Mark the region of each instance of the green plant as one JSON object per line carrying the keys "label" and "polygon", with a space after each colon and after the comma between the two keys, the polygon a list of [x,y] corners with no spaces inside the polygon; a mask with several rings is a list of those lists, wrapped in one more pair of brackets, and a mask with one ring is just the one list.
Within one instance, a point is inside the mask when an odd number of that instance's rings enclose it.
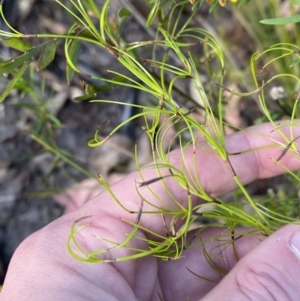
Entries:
{"label": "green plant", "polygon": [[[260,1],[252,1],[250,5],[246,8],[248,12],[247,14],[243,8],[235,12],[235,16],[251,38],[255,45],[256,52],[251,59],[249,74],[255,78],[254,82],[249,83],[249,77],[247,77],[243,88],[249,91],[256,88],[264,82],[272,83],[264,91],[264,98],[268,98],[269,105],[268,110],[273,120],[279,120],[286,115],[291,116],[294,107],[294,101],[297,96],[299,88],[298,79],[300,75],[297,65],[299,60],[299,50],[297,46],[299,44],[300,38],[295,24],[291,24],[290,17],[279,17],[275,19],[266,19],[271,17],[281,15],[289,10],[291,13],[295,11],[296,1],[285,2],[284,4],[271,0],[267,4]],[[283,92],[281,95],[271,93],[277,91],[271,88],[275,86],[280,86]],[[275,24],[279,25],[284,23],[289,25],[288,27],[284,26],[262,26],[262,24]],[[265,115],[256,122],[258,122],[270,120]]]}
{"label": "green plant", "polygon": [[24,124],[23,131],[27,133],[34,141],[41,145],[44,151],[48,151],[56,156],[55,162],[51,171],[56,168],[55,166],[61,164],[58,162],[64,162],[77,170],[85,176],[91,178],[95,178],[95,175],[92,174],[87,170],[79,165],[73,155],[67,151],[59,148],[56,142],[56,131],[64,127],[61,122],[52,111],[52,97],[46,93],[46,84],[43,78],[39,87],[36,87],[34,80],[34,72],[35,72],[33,64],[26,64],[30,62],[25,62],[27,69],[23,70],[23,64],[21,68],[22,74],[19,71],[11,70],[12,79],[8,84],[6,89],[2,95],[3,101],[6,96],[7,90],[16,89],[20,94],[20,100],[17,102],[10,105],[17,109],[22,113],[28,111],[29,120],[21,120]]}
{"label": "green plant", "polygon": [[[231,164],[231,158],[257,149],[245,149],[238,153],[230,153],[225,146],[225,127],[230,126],[224,117],[224,90],[233,95],[244,96],[257,95],[265,119],[272,123],[284,142],[275,141],[265,135],[270,142],[266,147],[282,149],[281,155],[273,159],[275,164],[281,164],[282,157],[288,155],[298,156],[298,151],[295,142],[300,137],[295,137],[293,131],[287,132],[284,128],[297,126],[299,94],[288,105],[290,121],[277,124],[268,107],[264,92],[265,88],[272,82],[282,77],[294,79],[294,92],[299,91],[299,79],[294,71],[279,73],[265,80],[258,80],[257,61],[265,57],[263,65],[264,70],[286,57],[292,57],[290,66],[295,67],[299,61],[299,48],[291,43],[281,43],[259,53],[253,54],[249,65],[254,82],[255,90],[242,93],[232,91],[226,87],[227,79],[226,60],[218,39],[208,31],[193,25],[193,21],[199,9],[206,1],[150,1],[152,8],[144,25],[156,29],[156,37],[152,40],[128,42],[122,35],[122,26],[132,12],[124,8],[119,11],[113,24],[108,17],[110,0],[107,0],[102,8],[98,8],[93,0],[70,0],[71,9],[58,0],[56,2],[73,16],[74,23],[65,35],[45,34],[24,35],[10,27],[11,33],[1,32],[5,44],[24,53],[0,64],[0,72],[13,74],[12,80],[2,95],[2,101],[22,76],[34,57],[38,70],[45,68],[53,60],[57,39],[65,39],[66,73],[67,81],[71,82],[75,73],[104,82],[102,85],[86,85],[86,94],[76,100],[91,100],[94,104],[98,102],[135,106],[140,111],[119,125],[104,139],[99,138],[99,128],[87,145],[93,147],[100,147],[116,132],[127,123],[137,118],[144,119],[143,130],[151,142],[153,158],[153,165],[147,167],[157,170],[157,177],[149,181],[143,179],[143,167],[137,166],[142,182],[136,186],[137,194],[140,186],[145,186],[152,194],[151,184],[157,181],[164,182],[167,177],[171,177],[185,190],[188,201],[187,208],[183,207],[165,186],[168,194],[174,202],[172,210],[164,209],[164,200],[156,196],[162,205],[154,205],[142,199],[139,211],[133,213],[120,202],[105,179],[99,174],[99,181],[107,190],[115,201],[126,211],[137,215],[136,223],[132,223],[132,230],[123,242],[109,242],[114,245],[113,249],[130,248],[130,240],[139,238],[134,236],[139,228],[149,234],[148,249],[134,249],[133,255],[114,259],[120,261],[151,255],[167,260],[180,258],[184,250],[192,245],[187,238],[190,227],[202,216],[212,218],[216,221],[210,225],[224,227],[230,230],[231,236],[212,238],[225,240],[224,245],[234,245],[234,235],[236,226],[246,226],[255,229],[241,235],[252,235],[256,233],[268,235],[284,224],[298,221],[298,216],[293,216],[290,205],[282,206],[282,211],[274,210],[274,195],[270,194],[259,202],[255,196],[251,196],[240,180]],[[243,199],[243,202],[228,202],[210,195],[204,190],[198,174],[196,158],[192,171],[186,166],[185,153],[188,147],[196,148],[199,135],[207,141],[207,150],[220,158],[225,162],[238,188],[235,192],[236,198]],[[111,54],[126,71],[106,70],[106,76],[86,74],[79,69],[77,62],[80,52],[80,45],[84,42],[91,43]],[[97,99],[97,93],[103,90],[112,89],[118,85],[146,92],[150,100],[146,105],[128,104],[110,100]],[[84,217],[74,222],[68,241],[69,252],[77,259],[88,262],[107,262],[100,256],[107,251],[107,248],[86,253],[76,241],[76,234],[87,226]],[[167,229],[168,235],[162,236],[149,229],[143,228],[140,222],[145,214],[157,214],[170,217],[171,222]],[[181,169],[175,168],[169,160],[169,152],[177,146],[181,151]],[[198,99],[194,99],[179,89],[177,83],[186,81],[193,85],[197,93]],[[34,47],[23,40],[33,37],[50,40]],[[198,69],[206,69],[210,85],[209,89],[203,84]],[[191,103],[204,117],[202,121],[193,115],[193,109],[189,109]],[[192,201],[192,195],[202,199],[203,203],[195,206]],[[176,232],[175,226],[178,220],[184,221],[184,225]],[[143,211],[143,202],[153,207],[151,211]],[[297,173],[288,172],[295,181],[300,182]],[[167,141],[167,134],[175,128],[174,136]],[[202,55],[195,55],[195,47],[201,47]],[[252,208],[251,214],[243,208],[245,203]],[[201,244],[201,231],[207,226],[202,226],[197,235]],[[211,8],[216,8],[218,1],[213,1]],[[276,55],[273,59],[269,55],[273,50]],[[186,9],[189,17],[182,18]]]}

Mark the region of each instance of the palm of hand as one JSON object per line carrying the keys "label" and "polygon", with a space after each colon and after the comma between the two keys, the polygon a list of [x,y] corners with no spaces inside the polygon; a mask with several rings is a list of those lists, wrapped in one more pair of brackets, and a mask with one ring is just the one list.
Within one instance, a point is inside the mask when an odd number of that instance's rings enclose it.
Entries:
{"label": "palm of hand", "polygon": [[[89,264],[75,260],[67,253],[66,242],[72,223],[83,216],[92,215],[90,224],[83,233],[79,232],[78,237],[81,246],[89,252],[102,248],[107,248],[106,244],[99,238],[104,237],[113,241],[122,242],[133,227],[120,218],[130,219],[134,224],[135,216],[125,213],[108,193],[102,193],[75,212],[64,216],[26,239],[15,253],[3,290],[0,296],[1,300],[17,300],[21,295],[25,301],[37,296],[36,300],[142,300],[172,301],[197,300],[201,298],[214,287],[215,283],[196,277],[193,273],[206,278],[218,281],[224,276],[211,267],[203,254],[201,243],[185,251],[182,258],[176,261],[163,262],[151,256],[125,262],[114,262],[102,264]],[[285,172],[269,158],[278,157],[278,149],[265,149],[258,152],[251,152],[232,157],[231,162],[242,183],[246,184],[257,178],[273,176]],[[212,154],[204,152],[199,148],[197,155],[197,170],[201,170],[200,179],[205,190],[216,197],[234,189],[236,185],[224,162]],[[136,192],[135,182],[139,175],[133,173],[112,187],[114,192],[126,207],[137,213],[141,198]],[[258,148],[266,143],[263,135],[254,137],[245,133],[238,133],[227,138],[227,151],[238,152],[237,145],[245,149]],[[167,235],[160,216],[142,214],[141,222],[143,227],[162,235]],[[226,248],[221,255],[214,258],[223,269],[229,271],[236,261],[231,248]],[[235,246],[240,258],[259,243],[259,238],[244,238],[238,240]],[[186,205],[186,192],[171,179],[166,181],[172,194],[176,196],[182,206]],[[129,255],[131,251],[122,248],[113,253],[107,251],[104,255],[106,259],[120,258]],[[280,162],[291,169],[299,169],[299,159],[285,156]],[[151,187],[163,199],[168,202],[168,196],[160,183],[154,183]],[[222,229],[210,229],[201,234],[201,238],[216,235]],[[272,126],[267,124],[259,126],[259,131],[271,135]],[[174,151],[171,157],[172,164],[178,164],[181,153]],[[132,240],[132,247],[147,247],[146,243],[139,240]],[[214,249],[217,255],[220,249],[216,248],[217,243],[212,242],[206,246],[208,252]],[[145,177],[149,179],[156,177],[156,172],[151,169]],[[145,199],[155,202],[157,201],[145,192]],[[187,149],[187,162],[193,165],[190,154]],[[280,139],[278,133],[272,131],[273,139]],[[146,234],[140,231],[140,237]],[[11,299],[4,299],[7,295]]]}

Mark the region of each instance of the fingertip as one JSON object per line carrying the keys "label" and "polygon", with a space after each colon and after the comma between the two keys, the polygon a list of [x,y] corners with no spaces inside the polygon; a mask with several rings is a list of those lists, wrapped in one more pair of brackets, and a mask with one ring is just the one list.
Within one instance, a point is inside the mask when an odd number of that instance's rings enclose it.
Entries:
{"label": "fingertip", "polygon": [[227,296],[224,300],[237,300],[241,301],[252,300],[300,300],[300,289],[298,281],[300,277],[300,226],[296,225],[286,225],[267,238],[254,249],[241,259],[228,274],[202,301],[209,300],[215,300],[222,295]]}

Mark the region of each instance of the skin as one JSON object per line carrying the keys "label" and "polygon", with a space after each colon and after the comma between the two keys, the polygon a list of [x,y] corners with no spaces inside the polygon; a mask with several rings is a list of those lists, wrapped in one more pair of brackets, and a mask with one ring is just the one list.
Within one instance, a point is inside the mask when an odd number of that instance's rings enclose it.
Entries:
{"label": "skin", "polygon": [[[67,251],[66,242],[72,223],[79,218],[91,215],[86,220],[91,224],[76,236],[84,250],[106,249],[108,243],[96,237],[106,238],[115,241],[123,241],[133,227],[120,218],[122,217],[135,223],[136,214],[126,213],[111,197],[106,191],[96,196],[79,209],[58,219],[39,231],[28,237],[17,249],[12,259],[0,297],[0,301],[17,300],[67,300],[97,300],[160,301],[159,294],[166,301],[200,300],[204,301],[213,300],[300,300],[300,257],[296,247],[299,240],[297,236],[300,226],[290,225],[283,227],[267,238],[263,237],[245,237],[236,241],[237,253],[241,259],[237,264],[232,252],[232,248],[225,248],[219,257],[218,242],[209,241],[206,245],[207,250],[214,250],[215,258],[219,265],[230,271],[225,277],[211,267],[204,257],[201,244],[185,251],[182,258],[178,260],[164,262],[151,256],[124,262],[114,262],[102,264],[89,264],[78,261],[71,257]],[[228,168],[217,156],[207,150],[208,146],[204,142],[199,144],[196,151],[197,161],[197,168],[201,182],[206,192],[215,196],[220,196],[234,189],[236,185]],[[242,183],[246,184],[256,179],[269,177],[282,174],[285,170],[272,160],[278,158],[282,150],[274,147],[229,157],[231,162]],[[141,182],[140,175],[133,173],[112,186],[112,190],[126,207],[136,212],[139,210],[141,202],[136,190],[135,182]],[[226,145],[229,152],[237,152],[270,144],[270,140],[261,135],[254,135],[249,132],[240,132],[227,137]],[[144,226],[163,235],[167,234],[160,215],[149,214],[142,214],[140,223]],[[169,176],[165,181],[166,185],[182,204],[186,205],[187,199],[186,192]],[[253,127],[249,130],[261,133],[278,141],[283,141],[280,136],[269,123]],[[153,191],[167,202],[165,209],[172,205],[172,201],[162,185],[161,180],[151,184]],[[287,153],[280,162],[290,169],[295,170],[300,168],[300,159]],[[109,259],[129,255],[129,250],[122,249],[105,253],[104,258]],[[148,187],[140,187],[139,192],[149,201],[158,204],[158,200],[149,191]],[[180,151],[173,151],[169,160],[180,168]],[[224,230],[211,228],[201,234],[201,238],[208,238]],[[143,174],[146,180],[154,179],[157,175],[154,169],[146,168]],[[185,155],[188,168],[192,166],[192,149],[187,149]],[[148,247],[140,240],[132,240],[132,246],[143,248]],[[218,281],[218,284],[194,276],[187,268],[199,275]],[[145,202],[143,211],[152,209]],[[299,135],[300,129],[295,127],[294,136]],[[139,231],[138,235],[143,238],[145,233]],[[202,202],[193,197],[193,202],[197,203]],[[282,130],[288,135],[290,128]],[[170,222],[166,217],[166,225]],[[168,174],[167,169],[163,173]]]}

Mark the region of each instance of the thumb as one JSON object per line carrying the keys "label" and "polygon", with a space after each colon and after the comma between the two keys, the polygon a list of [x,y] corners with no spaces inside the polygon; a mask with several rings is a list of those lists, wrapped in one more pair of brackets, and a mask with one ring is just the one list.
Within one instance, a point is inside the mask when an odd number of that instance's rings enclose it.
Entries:
{"label": "thumb", "polygon": [[241,259],[221,282],[200,301],[224,300],[225,301],[257,301],[261,300],[266,301],[300,301],[300,227],[295,225],[289,225],[280,229],[261,243],[254,249]]}

